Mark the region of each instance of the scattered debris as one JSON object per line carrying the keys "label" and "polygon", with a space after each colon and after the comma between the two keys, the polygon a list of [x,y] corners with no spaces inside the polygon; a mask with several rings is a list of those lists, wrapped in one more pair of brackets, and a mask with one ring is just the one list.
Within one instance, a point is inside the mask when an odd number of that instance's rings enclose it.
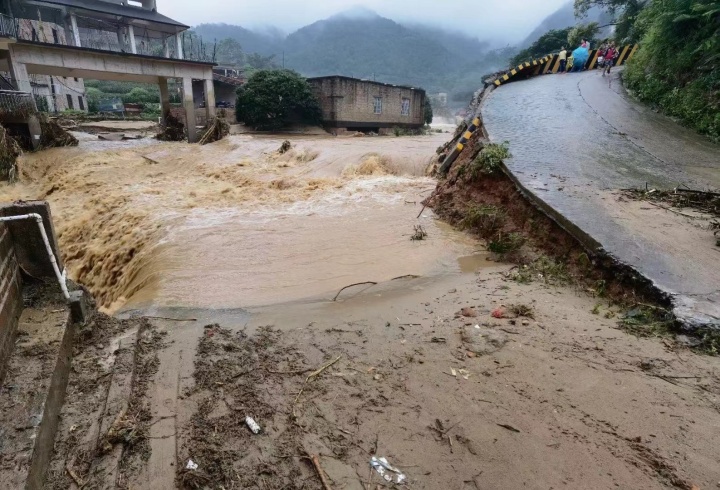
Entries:
{"label": "scattered debris", "polygon": [[[685,208],[701,212],[716,218],[720,218],[720,192],[704,191],[679,187],[671,191],[666,191],[655,189],[622,189],[623,195],[631,199],[638,200],[642,200],[661,208],[694,220],[710,218],[684,213],[671,208]],[[658,203],[666,204],[665,206]]]}
{"label": "scattered debris", "polygon": [[501,319],[506,317],[506,312],[505,308],[501,306],[497,308],[492,311],[491,316],[494,318]]}
{"label": "scattered debris", "polygon": [[322,367],[308,375],[303,384],[300,390],[293,401],[292,412],[293,417],[297,420],[296,407],[297,403],[305,388],[308,382],[312,379],[318,376],[327,369],[336,363],[340,360],[342,356],[339,356],[332,361],[322,366]]}
{"label": "scattered debris", "polygon": [[512,432],[518,433],[522,432],[521,431],[514,427],[510,425],[506,424],[496,424],[499,426],[508,430]]}
{"label": "scattered debris", "polygon": [[41,135],[39,149],[45,149],[59,147],[77,146],[79,143],[75,137],[64,129],[53,119],[44,114],[38,116],[41,129]]}
{"label": "scattered debris", "polygon": [[22,149],[15,139],[10,135],[8,133],[2,125],[0,125],[0,179],[6,179],[13,183],[17,177],[17,168],[16,163],[17,157],[22,154]]}
{"label": "scattered debris", "polygon": [[199,140],[199,144],[203,145],[221,140],[229,134],[230,126],[224,118],[220,117],[216,117],[210,120],[203,134]]}
{"label": "scattered debris", "polygon": [[317,455],[312,455],[308,454],[308,456],[312,462],[315,469],[320,479],[323,486],[324,490],[331,490],[331,487],[327,479],[327,477],[320,465],[319,459]]}
{"label": "scattered debris", "polygon": [[356,283],[346,286],[339,290],[335,297],[334,296],[333,301],[336,301],[339,296],[344,290],[355,286],[368,284],[369,285],[376,285],[379,283],[371,281],[366,281],[364,282]]}
{"label": "scattered debris", "polygon": [[427,233],[422,226],[423,225],[415,225],[414,228],[414,232],[410,239],[413,241],[417,241],[424,240],[428,235]]}
{"label": "scattered debris", "polygon": [[468,307],[464,307],[463,309],[462,307],[460,314],[465,317],[477,317],[477,314],[474,308]]}
{"label": "scattered debris", "polygon": [[246,416],[245,420],[246,424],[253,433],[257,435],[261,432],[261,428],[253,418],[249,416]]}
{"label": "scattered debris", "polygon": [[472,352],[478,355],[483,355],[490,354],[499,350],[507,343],[508,339],[507,335],[499,331],[483,327],[480,328],[468,327],[463,328],[461,335],[465,350]]}
{"label": "scattered debris", "polygon": [[280,154],[284,154],[289,151],[292,147],[291,142],[288,140],[284,140],[277,152]]}
{"label": "scattered debris", "polygon": [[185,467],[188,470],[197,470],[199,467],[200,466],[191,459],[188,459],[187,463]]}
{"label": "scattered debris", "polygon": [[171,114],[167,114],[164,122],[161,126],[161,132],[156,135],[156,139],[163,141],[171,141],[175,142],[184,141],[186,137],[185,134],[185,124],[178,118]]}
{"label": "scattered debris", "polygon": [[406,481],[407,477],[398,469],[389,464],[386,458],[373,456],[371,459],[370,464],[384,480],[391,483],[402,484]]}
{"label": "scattered debris", "polygon": [[516,317],[524,317],[534,319],[534,312],[533,308],[527,305],[523,304],[513,304],[508,307],[508,310]]}

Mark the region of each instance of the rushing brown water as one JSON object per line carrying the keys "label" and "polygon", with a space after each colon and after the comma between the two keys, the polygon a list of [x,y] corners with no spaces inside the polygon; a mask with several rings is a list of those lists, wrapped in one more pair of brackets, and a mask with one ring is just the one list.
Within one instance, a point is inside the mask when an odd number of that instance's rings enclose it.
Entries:
{"label": "rushing brown water", "polygon": [[[65,263],[71,277],[88,286],[105,310],[150,306],[190,306],[208,308],[248,307],[323,295],[331,297],[343,286],[360,281],[385,282],[402,275],[436,275],[463,270],[472,264],[476,243],[436,221],[428,209],[418,218],[422,200],[434,188],[434,181],[423,174],[435,150],[447,137],[440,135],[399,138],[336,138],[324,136],[292,137],[293,149],[282,155],[277,152],[283,138],[274,137],[232,136],[215,144],[203,146],[145,140],[111,143],[84,136],[78,148],[55,149],[25,156],[20,161],[21,183],[0,187],[0,199],[46,199],[51,202]],[[428,233],[426,241],[410,241],[414,226],[421,223]]]}

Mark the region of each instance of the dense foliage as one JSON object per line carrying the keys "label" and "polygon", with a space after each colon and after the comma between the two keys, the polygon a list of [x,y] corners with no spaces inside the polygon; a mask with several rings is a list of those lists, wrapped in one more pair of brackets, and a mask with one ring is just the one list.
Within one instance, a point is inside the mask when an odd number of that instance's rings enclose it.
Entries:
{"label": "dense foliage", "polygon": [[569,27],[564,29],[557,29],[551,30],[544,34],[530,46],[519,53],[511,60],[511,65],[517,65],[523,62],[543,57],[551,53],[556,53],[563,47],[568,48],[568,35],[571,30]]}
{"label": "dense foliage", "polygon": [[242,87],[237,90],[236,115],[238,120],[258,130],[276,130],[295,122],[314,124],[321,122],[321,111],[318,103],[305,79],[293,70],[280,70],[263,70],[255,72]]}
{"label": "dense foliage", "polygon": [[424,108],[424,121],[426,125],[428,125],[432,124],[433,117],[434,117],[431,100],[428,98],[425,99]]}
{"label": "dense foliage", "polygon": [[[613,6],[629,24],[628,28],[616,34],[623,36],[632,35],[640,39],[640,48],[628,64],[624,77],[627,87],[642,100],[659,108],[667,114],[677,118],[683,123],[720,142],[720,0],[656,0],[644,3],[633,0],[612,0]],[[576,6],[582,6],[588,3],[597,3],[598,0],[576,0]],[[616,39],[621,43],[628,39]]]}

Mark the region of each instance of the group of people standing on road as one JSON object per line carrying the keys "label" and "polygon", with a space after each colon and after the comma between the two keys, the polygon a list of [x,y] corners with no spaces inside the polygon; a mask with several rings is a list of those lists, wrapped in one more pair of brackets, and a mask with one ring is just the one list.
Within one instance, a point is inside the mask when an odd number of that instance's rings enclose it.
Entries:
{"label": "group of people standing on road", "polygon": [[[569,58],[567,49],[563,46],[559,54],[559,66],[558,73],[577,72],[582,71],[587,63],[589,57],[590,47],[590,43],[583,38],[581,46],[574,50]],[[618,56],[618,51],[613,42],[601,45],[597,55],[597,67],[602,70],[602,76],[609,74]]]}

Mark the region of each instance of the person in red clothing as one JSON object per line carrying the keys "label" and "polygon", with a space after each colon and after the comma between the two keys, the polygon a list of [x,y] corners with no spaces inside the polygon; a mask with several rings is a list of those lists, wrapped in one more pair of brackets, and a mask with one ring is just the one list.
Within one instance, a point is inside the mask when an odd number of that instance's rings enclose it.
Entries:
{"label": "person in red clothing", "polygon": [[604,60],[604,67],[602,76],[609,75],[612,67],[614,64],[617,57],[617,50],[613,42],[607,49],[605,53]]}

